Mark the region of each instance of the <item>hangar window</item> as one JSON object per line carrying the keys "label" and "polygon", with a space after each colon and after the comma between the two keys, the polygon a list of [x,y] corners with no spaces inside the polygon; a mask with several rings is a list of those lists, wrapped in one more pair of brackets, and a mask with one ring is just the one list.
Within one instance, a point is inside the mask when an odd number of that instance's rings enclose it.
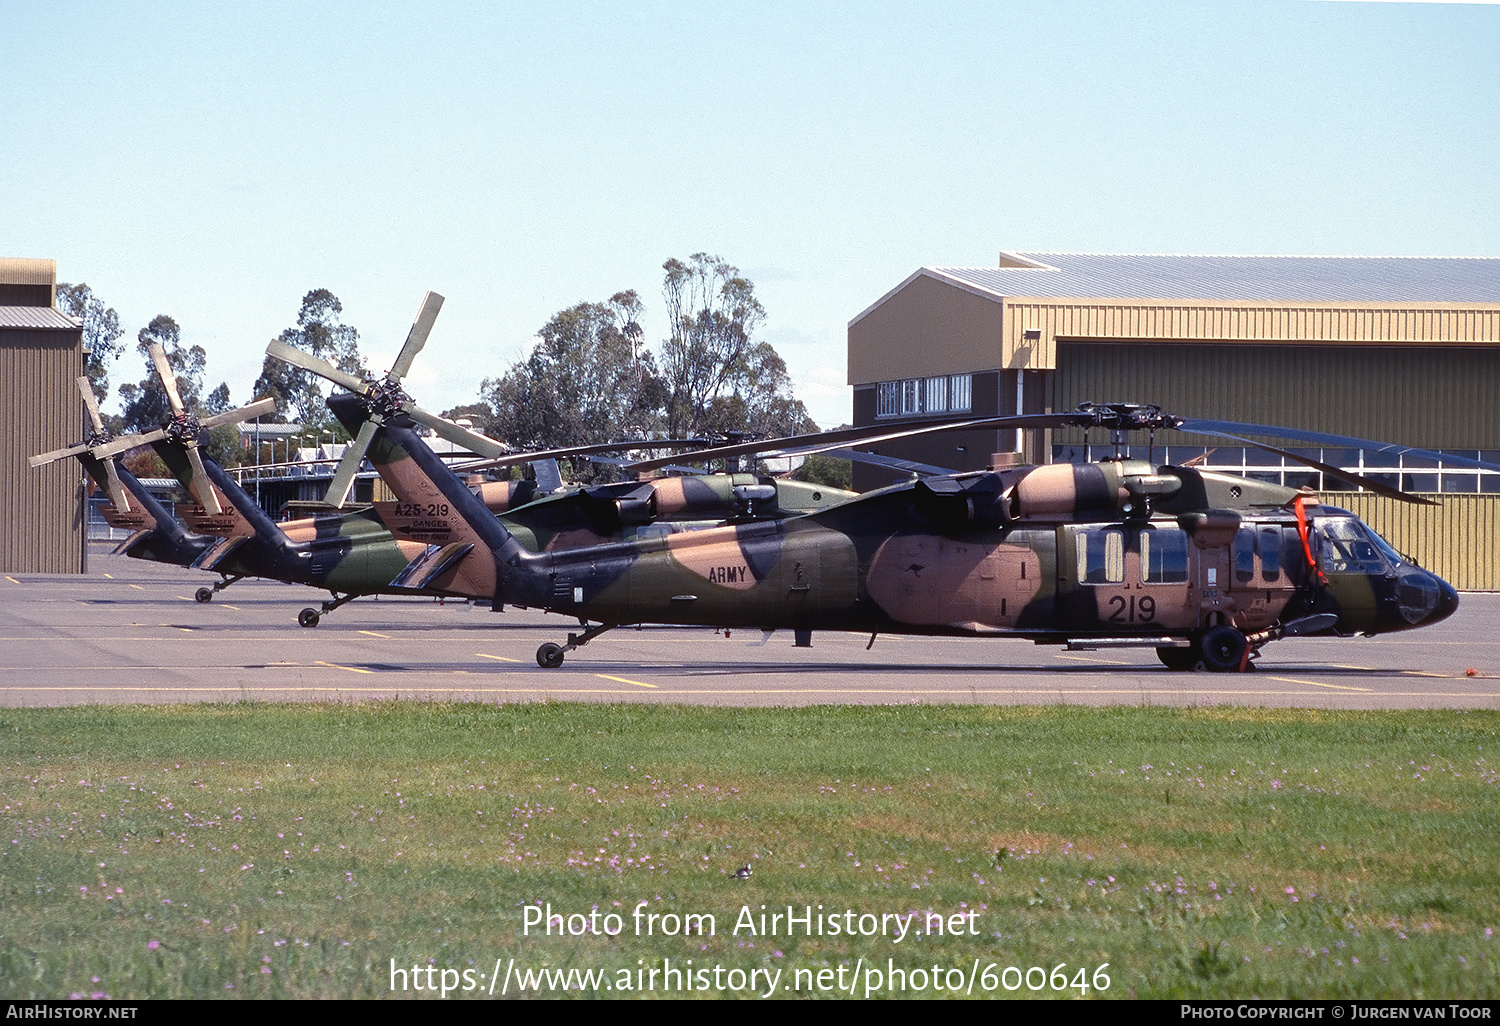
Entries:
{"label": "hangar window", "polygon": [[953,412],[969,412],[972,407],[972,374],[959,374],[949,376],[949,402],[948,409]]}
{"label": "hangar window", "polygon": [[959,413],[969,412],[972,407],[972,374],[945,375],[881,382],[876,385],[876,416],[880,418],[928,414]]}

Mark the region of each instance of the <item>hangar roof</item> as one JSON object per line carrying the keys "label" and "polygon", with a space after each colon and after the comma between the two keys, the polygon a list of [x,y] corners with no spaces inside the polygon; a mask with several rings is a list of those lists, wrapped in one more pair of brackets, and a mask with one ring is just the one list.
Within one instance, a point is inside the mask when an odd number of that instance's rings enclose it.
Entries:
{"label": "hangar roof", "polygon": [[61,313],[52,307],[34,306],[0,306],[0,329],[7,328],[69,330],[78,331],[81,325],[78,321]]}
{"label": "hangar roof", "polygon": [[926,276],[958,286],[983,297],[997,299],[1013,297],[1087,299],[1225,300],[1305,303],[1334,302],[1500,304],[1500,257],[1333,257],[1311,256],[1220,256],[1006,252],[995,267],[924,266],[851,320],[853,325],[915,279]]}
{"label": "hangar roof", "polygon": [[1000,267],[944,267],[924,268],[1002,296],[1109,298],[1218,299],[1317,302],[1397,302],[1500,303],[1500,258],[1440,257],[1213,256],[1081,254],[1028,252],[1002,254]]}

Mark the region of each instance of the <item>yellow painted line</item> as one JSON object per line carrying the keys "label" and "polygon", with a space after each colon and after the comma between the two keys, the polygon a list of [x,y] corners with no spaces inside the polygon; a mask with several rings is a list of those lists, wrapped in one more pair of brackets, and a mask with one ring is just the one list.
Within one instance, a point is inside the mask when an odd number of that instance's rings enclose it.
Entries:
{"label": "yellow painted line", "polygon": [[392,637],[378,632],[367,630],[360,630],[359,633],[360,633],[376,637],[388,639]]}
{"label": "yellow painted line", "polygon": [[359,673],[372,674],[376,671],[366,669],[350,667],[319,660],[314,664]]}
{"label": "yellow painted line", "polygon": [[147,590],[141,586],[133,584],[130,584],[129,587],[134,588],[138,590]]}
{"label": "yellow painted line", "polygon": [[1409,671],[1402,671],[1403,675],[1409,675],[1440,678],[1449,678],[1457,675],[1422,671],[1407,670]]}
{"label": "yellow painted line", "polygon": [[1374,667],[1365,666],[1350,664],[1329,664],[1332,666],[1339,668],[1371,672],[1376,671]]}
{"label": "yellow painted line", "polygon": [[1301,684],[1348,691],[1363,692],[1368,692],[1373,689],[1335,685],[1312,681],[1280,677],[1273,677],[1269,679],[1285,682]]}
{"label": "yellow painted line", "polygon": [[12,583],[21,584],[18,580],[11,576],[7,575],[5,579],[11,581]]}
{"label": "yellow painted line", "polygon": [[475,654],[479,657],[486,658],[499,661],[503,661],[517,663],[521,663],[522,660],[506,657],[493,655],[481,652]]}
{"label": "yellow painted line", "polygon": [[1133,664],[1123,661],[1091,657],[1058,654],[1055,658],[1116,665],[1131,665]]}
{"label": "yellow painted line", "polygon": [[106,573],[105,572],[104,577],[110,579],[114,579],[113,575]]}
{"label": "yellow painted line", "polygon": [[656,688],[656,685],[620,677],[603,674],[595,674],[595,676],[600,678],[639,686],[649,688]]}
{"label": "yellow painted line", "polygon": [[220,603],[215,606],[218,608],[240,611],[240,607],[229,604]]}
{"label": "yellow painted line", "polygon": [[183,601],[196,601],[188,596],[179,595],[175,597]]}

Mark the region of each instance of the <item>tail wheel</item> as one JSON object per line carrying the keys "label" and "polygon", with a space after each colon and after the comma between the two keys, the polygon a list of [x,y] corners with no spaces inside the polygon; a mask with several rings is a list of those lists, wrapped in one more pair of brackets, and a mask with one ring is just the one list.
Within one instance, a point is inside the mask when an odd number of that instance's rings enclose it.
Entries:
{"label": "tail wheel", "polygon": [[318,611],[310,607],[300,610],[297,620],[300,626],[304,628],[309,628],[316,627],[320,621],[320,615]]}
{"label": "tail wheel", "polygon": [[208,603],[212,601],[214,594],[213,590],[208,587],[201,587],[195,591],[195,600],[199,603]]}
{"label": "tail wheel", "polygon": [[1199,642],[1198,652],[1206,669],[1213,672],[1234,672],[1242,669],[1248,654],[1248,639],[1239,629],[1226,625],[1219,625],[1205,632]]}
{"label": "tail wheel", "polygon": [[560,667],[563,663],[565,654],[562,647],[551,642],[540,645],[535,656],[538,664],[542,668],[552,669]]}

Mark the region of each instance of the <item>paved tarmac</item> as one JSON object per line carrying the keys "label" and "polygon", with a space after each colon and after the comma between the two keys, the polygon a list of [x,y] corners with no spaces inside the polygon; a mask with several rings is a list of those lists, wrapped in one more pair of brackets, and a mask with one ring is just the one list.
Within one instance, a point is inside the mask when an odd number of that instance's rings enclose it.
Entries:
{"label": "paved tarmac", "polygon": [[309,588],[262,581],[241,581],[204,605],[192,593],[214,577],[184,569],[94,553],[86,576],[0,575],[0,706],[46,706],[100,703],[260,701],[354,701],[394,697],[465,701],[559,701],[655,702],[740,706],[785,706],[830,703],[905,703],[1225,705],[1349,708],[1500,708],[1500,594],[1466,594],[1456,615],[1433,628],[1374,639],[1294,639],[1268,645],[1253,674],[1176,673],[1161,667],[1151,649],[1071,652],[1018,640],[879,637],[867,651],[868,635],[815,633],[811,649],[795,649],[787,631],[763,641],[760,631],[717,632],[708,628],[624,628],[604,634],[551,671],[538,668],[533,653],[543,641],[563,641],[576,620],[511,610],[500,614],[460,603],[404,599],[360,599],[326,616],[316,629],[298,628],[296,612],[328,597]]}

